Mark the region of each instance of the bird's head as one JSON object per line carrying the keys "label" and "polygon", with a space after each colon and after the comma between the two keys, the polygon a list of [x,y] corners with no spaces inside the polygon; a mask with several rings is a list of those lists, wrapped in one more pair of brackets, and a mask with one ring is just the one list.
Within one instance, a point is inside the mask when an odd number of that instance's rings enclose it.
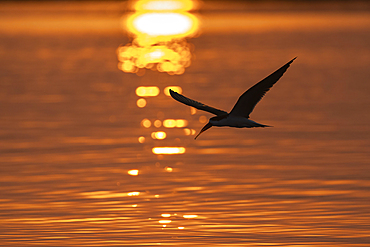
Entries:
{"label": "bird's head", "polygon": [[199,135],[213,126],[209,121],[201,130],[197,136],[195,138],[196,140]]}

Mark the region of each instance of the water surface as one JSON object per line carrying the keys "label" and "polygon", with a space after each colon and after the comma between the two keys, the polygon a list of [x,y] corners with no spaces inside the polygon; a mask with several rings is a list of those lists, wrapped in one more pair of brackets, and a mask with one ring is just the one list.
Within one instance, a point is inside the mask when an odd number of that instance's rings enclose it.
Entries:
{"label": "water surface", "polygon": [[[195,47],[191,66],[179,77],[148,70],[141,76],[124,73],[117,68],[116,48],[129,41],[119,25],[120,11],[116,10],[92,17],[68,10],[53,17],[54,6],[36,17],[15,11],[7,16],[8,26],[1,28],[0,47],[0,110],[0,182],[1,186],[0,209],[0,241],[2,246],[134,246],[138,245],[207,246],[369,246],[370,203],[369,82],[370,47],[369,14],[365,11],[320,11],[318,15],[310,9],[297,16],[294,12],[248,11],[203,13],[203,34],[189,41]],[[299,56],[287,72],[258,105],[251,115],[252,120],[275,127],[263,129],[212,128],[195,140],[182,128],[154,127],[154,120],[188,119],[187,129],[199,131],[204,117],[211,117],[208,113],[198,111],[194,114],[189,107],[180,104],[163,93],[164,87],[176,85],[182,88],[183,94],[207,104],[229,111],[241,93],[295,56]],[[161,91],[158,96],[146,99],[147,107],[137,108],[135,89],[140,86],[157,86]],[[157,146],[182,146],[187,151],[180,155],[154,155],[151,149]],[[46,24],[26,31],[21,18],[37,23],[44,18]],[[168,135],[163,141],[150,138],[152,131],[165,131]],[[225,17],[240,18],[239,26],[221,26],[216,23],[230,24]],[[59,31],[47,22],[50,18],[61,25]],[[143,118],[153,123],[148,129],[141,125]],[[140,170],[138,177],[127,174],[130,169]],[[69,15],[71,23],[57,22]],[[91,19],[103,26],[86,25]],[[284,25],[290,17],[298,21]],[[140,136],[146,137],[144,143],[137,141]],[[277,27],[272,29],[264,21]]]}

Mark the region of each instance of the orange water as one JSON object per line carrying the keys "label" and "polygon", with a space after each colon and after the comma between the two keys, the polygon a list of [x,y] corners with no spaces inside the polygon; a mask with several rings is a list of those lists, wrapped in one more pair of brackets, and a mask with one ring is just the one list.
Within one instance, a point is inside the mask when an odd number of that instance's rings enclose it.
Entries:
{"label": "orange water", "polygon": [[[367,11],[301,11],[303,15],[281,12],[276,13],[239,11],[240,20],[238,29],[226,17],[235,17],[231,12],[203,12],[203,35],[187,41],[194,45],[192,65],[181,76],[173,76],[148,70],[141,76],[124,73],[117,68],[116,48],[129,41],[118,24],[122,13],[110,6],[108,11],[92,16],[67,9],[62,14],[52,15],[57,8],[51,5],[36,15],[13,9],[3,16],[0,40],[0,189],[0,246],[164,246],[367,246],[370,242],[370,174],[369,109],[370,47],[369,16]],[[163,89],[168,86],[181,86],[183,94],[207,104],[229,111],[241,93],[295,56],[299,56],[287,72],[258,105],[251,115],[252,120],[275,127],[264,129],[211,128],[196,139],[182,128],[154,127],[154,120],[183,119],[188,120],[186,129],[199,131],[211,114],[192,111],[164,94]],[[140,86],[156,86],[161,90],[158,96],[146,98],[146,107],[138,108],[135,90]],[[178,155],[154,155],[152,147],[184,147],[186,152]],[[162,140],[151,139],[151,134],[158,131],[166,132],[166,138]],[[153,124],[148,128],[142,127],[141,121],[146,118]],[[298,21],[283,25],[292,15]],[[137,176],[128,175],[128,170],[138,170]],[[26,22],[43,25],[24,27]],[[140,135],[146,139],[142,144],[138,140]],[[249,22],[248,14],[254,17],[254,22]],[[223,23],[231,27],[219,26],[214,23]],[[58,21],[64,18],[71,22]]]}

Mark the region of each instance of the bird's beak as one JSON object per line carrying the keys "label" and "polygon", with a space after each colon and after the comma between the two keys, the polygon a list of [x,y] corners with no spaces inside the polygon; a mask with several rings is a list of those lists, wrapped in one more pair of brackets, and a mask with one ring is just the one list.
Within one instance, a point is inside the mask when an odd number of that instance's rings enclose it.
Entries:
{"label": "bird's beak", "polygon": [[213,126],[212,124],[208,122],[201,130],[197,136],[195,138],[196,140],[198,136],[205,131]]}

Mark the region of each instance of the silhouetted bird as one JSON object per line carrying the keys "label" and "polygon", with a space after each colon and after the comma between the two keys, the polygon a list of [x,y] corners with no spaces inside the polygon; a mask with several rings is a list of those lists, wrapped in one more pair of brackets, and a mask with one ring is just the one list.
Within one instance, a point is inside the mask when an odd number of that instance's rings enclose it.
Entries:
{"label": "silhouetted bird", "polygon": [[176,100],[182,103],[196,108],[200,110],[206,111],[211,113],[217,115],[217,116],[210,118],[209,122],[203,127],[199,133],[195,138],[196,139],[200,134],[213,126],[225,126],[241,128],[246,127],[246,128],[261,127],[272,127],[270,126],[261,124],[253,121],[249,119],[249,115],[253,110],[255,106],[270,89],[282,76],[291,64],[296,58],[294,58],[286,64],[261,81],[256,84],[250,88],[240,96],[237,102],[233,108],[230,113],[209,106],[186,97],[176,92],[169,90],[171,96]]}

